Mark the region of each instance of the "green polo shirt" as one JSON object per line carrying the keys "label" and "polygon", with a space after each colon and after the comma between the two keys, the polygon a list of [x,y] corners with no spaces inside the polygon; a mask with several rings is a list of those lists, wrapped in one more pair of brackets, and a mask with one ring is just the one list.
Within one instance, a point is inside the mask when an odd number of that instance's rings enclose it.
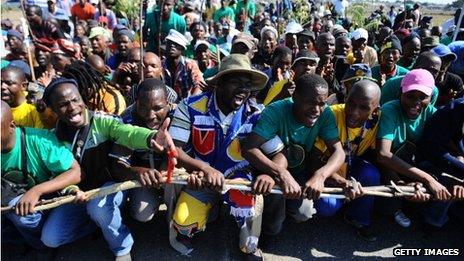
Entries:
{"label": "green polo shirt", "polygon": [[241,10],[246,9],[248,18],[249,17],[254,17],[256,13],[256,5],[254,1],[252,0],[248,0],[248,1],[245,7],[245,5],[243,1],[243,0],[238,2],[236,7],[235,10],[235,18],[236,22],[239,14],[240,14]]}
{"label": "green polo shirt", "polygon": [[410,66],[405,66],[404,62],[405,62],[401,57],[398,61],[397,65],[401,66],[406,69],[410,71],[411,70],[412,70],[415,63],[415,60],[412,62]]}
{"label": "green polo shirt", "polygon": [[235,15],[234,10],[230,7],[224,7],[226,8],[221,8],[215,11],[214,15],[213,16],[213,20],[216,22],[220,21],[221,18],[226,17],[224,18],[228,18],[231,20],[235,20]]}
{"label": "green polo shirt", "polygon": [[263,111],[253,131],[255,133],[264,139],[269,140],[273,138],[277,135],[285,145],[292,143],[302,145],[308,153],[312,148],[318,136],[325,141],[330,141],[338,138],[338,131],[335,120],[335,116],[329,106],[326,106],[319,118],[313,126],[309,127],[297,122],[293,115],[292,109],[294,104],[292,98],[287,98],[287,99],[275,102],[266,107]]}
{"label": "green polo shirt", "polygon": [[[389,76],[388,75],[386,80],[388,80],[394,77],[399,76],[406,75],[409,71],[409,70],[405,68],[398,65],[395,66],[397,67],[395,72],[394,75]],[[372,73],[372,78],[376,79],[380,84],[381,80],[381,76],[380,69],[380,65],[375,65],[377,66],[372,67],[371,71]]]}
{"label": "green polo shirt", "polygon": [[403,142],[408,141],[416,143],[422,134],[426,121],[435,113],[436,109],[435,107],[429,104],[422,112],[417,119],[408,119],[404,113],[399,100],[395,100],[387,103],[382,106],[378,133],[377,134],[378,139],[392,140],[392,151],[395,151]]}

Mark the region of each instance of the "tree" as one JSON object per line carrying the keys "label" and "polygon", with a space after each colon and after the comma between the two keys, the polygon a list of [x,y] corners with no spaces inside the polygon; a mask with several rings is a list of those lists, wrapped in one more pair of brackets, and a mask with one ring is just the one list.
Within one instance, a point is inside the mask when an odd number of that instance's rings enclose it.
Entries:
{"label": "tree", "polygon": [[455,1],[451,4],[450,5],[451,8],[461,8],[463,6],[464,2],[464,0],[457,0]]}

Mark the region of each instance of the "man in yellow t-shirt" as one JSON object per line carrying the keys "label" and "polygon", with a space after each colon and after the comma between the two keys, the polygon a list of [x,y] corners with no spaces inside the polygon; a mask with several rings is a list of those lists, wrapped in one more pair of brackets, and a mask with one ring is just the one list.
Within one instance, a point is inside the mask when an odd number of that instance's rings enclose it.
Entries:
{"label": "man in yellow t-shirt", "polygon": [[36,128],[44,128],[40,115],[35,106],[35,105],[27,103],[25,95],[23,91],[25,89],[27,82],[24,72],[21,68],[14,66],[9,66],[1,71],[1,78],[2,82],[1,89],[1,99],[7,103],[11,108],[11,109],[15,123],[18,126]]}
{"label": "man in yellow t-shirt", "polygon": [[[339,133],[339,137],[344,147],[346,155],[345,163],[340,170],[333,174],[327,181],[333,185],[347,189],[347,196],[352,199],[345,214],[345,219],[356,227],[359,235],[368,241],[373,241],[377,239],[371,228],[371,218],[374,202],[374,198],[371,196],[358,197],[362,195],[362,186],[375,186],[380,184],[380,174],[377,168],[366,160],[366,155],[368,151],[375,148],[376,135],[378,127],[380,92],[380,87],[372,81],[368,80],[361,80],[353,85],[349,93],[345,104],[334,105],[330,107],[334,115]],[[329,198],[322,198],[315,202],[315,206],[319,215],[326,216],[332,216],[341,208],[345,201],[341,199]],[[326,161],[327,157],[330,153],[322,140],[319,137],[315,144],[314,153],[310,157],[311,163],[315,165],[319,165]]]}

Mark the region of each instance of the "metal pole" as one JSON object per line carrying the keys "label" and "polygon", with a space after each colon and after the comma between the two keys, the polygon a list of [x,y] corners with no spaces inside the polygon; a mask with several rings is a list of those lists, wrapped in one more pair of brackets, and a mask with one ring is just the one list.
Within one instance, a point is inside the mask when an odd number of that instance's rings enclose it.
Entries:
{"label": "metal pole", "polygon": [[461,11],[460,16],[458,20],[458,23],[457,23],[455,31],[453,35],[453,40],[451,41],[456,41],[457,36],[461,28],[461,26],[460,28],[463,19],[464,13],[464,2],[462,8],[461,6]]}

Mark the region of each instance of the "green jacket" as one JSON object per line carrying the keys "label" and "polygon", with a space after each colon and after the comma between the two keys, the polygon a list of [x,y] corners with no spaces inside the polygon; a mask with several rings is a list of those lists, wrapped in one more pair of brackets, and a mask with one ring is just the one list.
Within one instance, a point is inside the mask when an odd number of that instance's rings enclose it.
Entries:
{"label": "green jacket", "polygon": [[[132,149],[149,149],[149,143],[156,131],[123,123],[121,119],[116,116],[104,114],[100,112],[93,112],[93,116],[91,117],[92,112],[86,110],[86,125],[78,131],[72,130],[59,121],[55,130],[56,135],[58,139],[65,142],[81,165],[81,170],[85,176],[79,187],[82,189],[89,189],[98,188],[106,182],[113,180],[109,166],[114,163],[111,154],[113,144],[117,144],[128,147]],[[83,133],[85,128],[89,123],[91,127],[79,154],[76,148],[78,144],[76,137],[78,137],[79,133]]]}

